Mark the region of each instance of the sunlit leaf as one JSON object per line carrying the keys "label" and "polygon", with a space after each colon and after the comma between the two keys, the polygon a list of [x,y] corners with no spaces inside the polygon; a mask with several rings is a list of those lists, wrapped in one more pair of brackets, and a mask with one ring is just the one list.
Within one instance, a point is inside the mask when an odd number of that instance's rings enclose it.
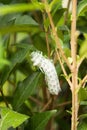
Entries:
{"label": "sunlit leaf", "polygon": [[[52,10],[54,8],[54,11],[59,8],[61,4],[61,0],[53,0],[53,1],[51,1],[50,5],[49,5],[50,10]],[[57,6],[56,5],[57,5]],[[56,7],[56,8],[55,8]]]}
{"label": "sunlit leaf", "polygon": [[80,88],[79,93],[78,92],[79,101],[87,100],[87,89],[83,88]]}
{"label": "sunlit leaf", "polygon": [[84,34],[84,38],[85,38],[81,44],[81,46],[79,50],[79,56],[82,58],[87,58],[87,34],[85,32]]}
{"label": "sunlit leaf", "polygon": [[37,2],[36,4],[32,3],[26,4],[25,3],[21,4],[7,5],[0,6],[0,15],[5,15],[10,13],[21,12],[27,11],[38,10],[43,10],[44,6],[42,3]]}
{"label": "sunlit leaf", "polygon": [[10,127],[11,127],[15,128],[21,124],[26,120],[30,117],[29,116],[21,114],[11,110],[12,109],[5,108],[1,108],[1,115],[0,126],[0,130],[6,130]]}
{"label": "sunlit leaf", "polygon": [[5,27],[1,27],[0,29],[0,33],[3,34],[9,33],[10,31],[10,33],[15,32],[31,32],[32,33],[39,32],[41,30],[37,27],[39,26],[26,25],[13,25],[11,26]]}
{"label": "sunlit leaf", "polygon": [[77,10],[78,17],[81,13],[82,13],[86,11],[87,11],[87,0],[82,0],[79,4]]}

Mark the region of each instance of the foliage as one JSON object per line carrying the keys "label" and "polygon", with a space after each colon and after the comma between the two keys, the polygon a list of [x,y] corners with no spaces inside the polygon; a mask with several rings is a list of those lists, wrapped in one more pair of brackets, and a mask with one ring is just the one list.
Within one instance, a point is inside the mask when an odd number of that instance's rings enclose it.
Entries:
{"label": "foliage", "polygon": [[10,128],[8,127],[13,126],[13,128],[16,128],[18,126],[27,119],[30,118],[28,116],[20,114],[11,110],[7,108],[1,108],[1,118],[2,118],[0,122],[0,129],[3,130],[7,130],[7,128]]}
{"label": "foliage", "polygon": [[[12,130],[16,129],[27,130],[31,129],[32,130],[51,130],[52,128],[56,130],[70,130],[70,126],[71,114],[71,99],[72,101],[70,88],[66,80],[71,78],[71,73],[69,69],[62,56],[60,58],[64,66],[68,76],[64,74],[58,59],[57,54],[56,56],[57,45],[55,41],[55,34],[53,34],[51,26],[50,27],[51,22],[48,17],[46,13],[46,8],[51,13],[53,20],[59,39],[60,45],[65,55],[67,60],[72,64],[71,50],[70,45],[71,35],[70,37],[71,29],[71,11],[66,15],[67,8],[63,8],[61,0],[54,0],[52,1],[48,0],[48,4],[41,1],[35,0],[0,0],[0,112],[1,116],[0,123],[0,129],[3,130],[8,130],[6,129]],[[76,36],[77,38],[77,63],[79,67],[78,76],[79,87],[78,91],[79,105],[80,103],[79,110],[78,130],[83,130],[87,129],[87,88],[86,90],[87,83],[87,79],[82,81],[87,73],[87,14],[87,0],[78,0],[77,11],[77,30],[78,32]],[[44,56],[50,58],[55,64],[56,70],[59,77],[61,89],[63,90],[57,96],[50,95],[46,85],[44,76],[37,67],[34,67],[30,57],[31,53],[36,50],[42,51]]]}

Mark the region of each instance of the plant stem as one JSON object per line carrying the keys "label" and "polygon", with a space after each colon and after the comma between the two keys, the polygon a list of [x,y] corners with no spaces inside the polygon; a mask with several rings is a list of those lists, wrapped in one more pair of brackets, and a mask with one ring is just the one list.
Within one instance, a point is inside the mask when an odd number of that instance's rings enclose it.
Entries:
{"label": "plant stem", "polygon": [[82,57],[79,62],[78,65],[78,70],[80,66],[84,59],[84,57]]}
{"label": "plant stem", "polygon": [[71,88],[72,84],[69,78],[68,79],[68,75],[65,69],[62,61],[61,60],[60,56],[58,52],[56,52],[59,62],[63,72],[66,77],[66,79],[68,83],[70,86]]}
{"label": "plant stem", "polygon": [[67,105],[71,104],[71,101],[69,101],[61,103],[54,107],[56,109],[60,107],[63,107]]}
{"label": "plant stem", "polygon": [[28,98],[35,103],[40,106],[42,106],[42,103],[37,99],[31,96]]}
{"label": "plant stem", "polygon": [[42,108],[40,112],[42,112],[46,110],[48,108],[52,101],[52,99],[48,99],[50,100],[46,103],[48,104],[44,104],[46,105]]}
{"label": "plant stem", "polygon": [[[78,110],[79,106],[78,99],[78,93],[76,92],[77,84],[76,78],[77,80],[76,76],[77,78],[77,74],[73,73],[72,76],[72,117],[71,130],[77,130],[77,126],[78,116]],[[75,77],[74,78],[74,76],[75,76]]]}
{"label": "plant stem", "polygon": [[82,87],[84,88],[84,84],[87,80],[87,75],[85,75],[85,76],[81,81],[81,83],[79,83],[79,88]]}
{"label": "plant stem", "polygon": [[48,38],[48,32],[45,31],[46,38],[46,42],[47,48],[48,56],[50,59],[50,48]]}
{"label": "plant stem", "polygon": [[72,95],[72,119],[71,126],[71,130],[77,130],[77,126],[78,116],[78,107],[79,109],[78,95],[77,91],[76,91],[78,87],[78,73],[76,59],[76,55],[77,47],[75,34],[76,32],[76,14],[77,4],[77,0],[73,0],[72,3],[72,15],[71,30],[71,54],[73,62],[72,67],[72,89],[71,87]]}
{"label": "plant stem", "polygon": [[56,29],[53,22],[52,17],[50,13],[51,12],[47,12],[50,22],[52,28],[52,32],[54,37],[55,42],[57,46],[57,47],[59,50],[63,58],[70,70],[71,70],[71,66],[65,55],[60,43],[56,30]]}
{"label": "plant stem", "polygon": [[57,31],[54,24],[51,14],[49,10],[49,8],[48,4],[46,0],[43,0],[46,6],[45,7],[46,12],[50,21],[50,24],[52,29],[52,33],[57,47],[56,51],[58,51],[59,50],[61,54],[62,57],[69,68],[71,71],[71,66],[68,60],[65,55],[60,43],[59,37],[58,36]]}

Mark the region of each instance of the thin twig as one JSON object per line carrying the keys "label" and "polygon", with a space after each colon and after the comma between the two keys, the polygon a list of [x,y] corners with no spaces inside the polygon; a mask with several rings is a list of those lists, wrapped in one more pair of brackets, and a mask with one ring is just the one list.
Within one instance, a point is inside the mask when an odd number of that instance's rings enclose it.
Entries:
{"label": "thin twig", "polygon": [[78,63],[77,68],[79,69],[80,66],[84,59],[84,57],[82,57]]}
{"label": "thin twig", "polygon": [[58,38],[56,30],[54,25],[53,22],[52,18],[50,13],[48,11],[48,16],[50,20],[51,25],[54,38],[55,41],[58,49],[59,49],[62,56],[64,60],[69,68],[70,70],[71,68],[71,66],[64,53],[64,51],[63,51],[59,41],[59,38]]}
{"label": "thin twig", "polygon": [[42,104],[40,101],[35,98],[31,96],[30,95],[29,99],[36,103],[36,104],[41,106]]}
{"label": "thin twig", "polygon": [[56,109],[59,107],[61,107],[71,104],[71,101],[69,101],[61,103],[54,107]]}
{"label": "thin twig", "polygon": [[63,62],[62,62],[58,52],[56,52],[57,56],[61,66],[62,70],[64,74],[67,78],[66,79],[68,83],[70,86],[71,88],[72,86],[72,84],[69,78],[68,79],[68,75],[64,67]]}
{"label": "thin twig", "polygon": [[40,112],[42,112],[46,110],[50,104],[52,100],[52,97],[47,103],[46,105],[45,103],[45,105]]}
{"label": "thin twig", "polygon": [[79,88],[83,86],[83,85],[87,80],[87,75],[85,75],[85,76],[81,81],[79,85]]}
{"label": "thin twig", "polygon": [[48,38],[48,32],[45,31],[46,38],[46,42],[47,48],[48,56],[50,59],[50,48]]}
{"label": "thin twig", "polygon": [[57,48],[57,50],[58,48],[65,62],[71,71],[71,66],[65,55],[60,43],[59,39],[56,28],[55,28],[52,17],[49,10],[48,5],[47,7],[48,4],[46,0],[44,0],[44,1],[46,5],[45,7],[46,11],[47,14],[50,21],[51,26],[52,30],[52,35],[53,33],[54,38]]}

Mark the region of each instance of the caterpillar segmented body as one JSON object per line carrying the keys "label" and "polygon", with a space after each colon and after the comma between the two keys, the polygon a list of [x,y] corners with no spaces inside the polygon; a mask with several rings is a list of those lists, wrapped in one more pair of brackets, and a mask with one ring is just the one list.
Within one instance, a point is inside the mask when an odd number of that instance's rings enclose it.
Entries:
{"label": "caterpillar segmented body", "polygon": [[44,57],[41,52],[35,51],[31,53],[31,59],[33,63],[33,65],[39,67],[39,68],[45,75],[45,79],[48,86],[48,89],[51,94],[56,95],[60,92],[61,89],[60,86],[57,74],[55,68],[54,64],[53,63],[50,59]]}

